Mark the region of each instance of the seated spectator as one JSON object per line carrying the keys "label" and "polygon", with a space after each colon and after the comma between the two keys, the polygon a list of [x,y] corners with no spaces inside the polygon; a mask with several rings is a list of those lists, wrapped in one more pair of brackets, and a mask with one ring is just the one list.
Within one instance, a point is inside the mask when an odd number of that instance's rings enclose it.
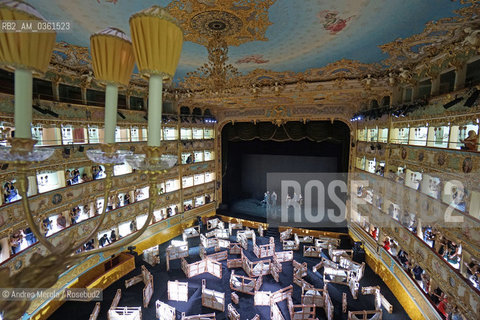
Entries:
{"label": "seated spectator", "polygon": [[79,209],[80,208],[77,207],[73,208],[70,212],[71,225],[76,224],[79,216]]}
{"label": "seated spectator", "polygon": [[371,233],[371,235],[374,239],[378,239],[377,238],[378,229],[375,227],[374,227]]}
{"label": "seated spectator", "polygon": [[422,275],[424,271],[423,270],[420,266],[416,265],[412,270],[414,277],[415,281],[416,280],[420,285],[422,280]]}
{"label": "seated spectator", "polygon": [[433,247],[435,239],[435,235],[431,229],[429,228],[428,227],[425,231],[424,235],[424,239],[427,243],[428,244],[432,247]]}
{"label": "seated spectator", "polygon": [[468,133],[468,137],[460,141],[465,144],[463,145],[465,146],[461,147],[462,150],[475,151],[477,150],[478,139],[478,135],[476,134],[475,130],[470,130]]}
{"label": "seated spectator", "polygon": [[72,173],[72,184],[76,184],[80,182],[79,180],[80,178],[80,174],[79,170],[75,169],[74,169]]}
{"label": "seated spectator", "polygon": [[436,288],[431,292],[430,297],[434,304],[436,305],[440,302],[440,298],[443,294],[442,290],[440,288]]}
{"label": "seated spectator", "polygon": [[21,243],[23,239],[23,237],[20,231],[19,231],[15,233],[10,237],[10,244],[12,252],[13,256],[21,250]]}
{"label": "seated spectator", "polygon": [[461,247],[461,246],[452,241],[450,241],[448,245],[448,251],[446,257],[447,261],[453,264],[457,264],[460,259]]}
{"label": "seated spectator", "polygon": [[30,228],[26,228],[24,231],[26,241],[29,246],[35,243],[37,240],[34,235]]}
{"label": "seated spectator", "polygon": [[85,173],[82,175],[82,180],[83,182],[87,182],[91,181],[90,177]]}
{"label": "seated spectator", "polygon": [[441,242],[438,250],[438,254],[443,257],[444,257],[446,250],[446,248],[447,244],[443,242]]}
{"label": "seated spectator", "polygon": [[477,271],[474,271],[474,273],[468,277],[469,281],[472,283],[475,288],[480,289],[480,272],[477,267]]}
{"label": "seated spectator", "polygon": [[130,197],[128,193],[127,193],[124,195],[123,204],[126,205],[130,204]]}
{"label": "seated spectator", "polygon": [[470,263],[464,262],[465,267],[466,265],[467,270],[467,274],[469,275],[473,275],[479,272],[480,272],[480,264],[474,259],[472,259]]}
{"label": "seated spectator", "polygon": [[[49,230],[48,225],[48,224],[44,219],[40,225],[40,229],[41,233],[45,235],[46,236]],[[46,220],[48,220],[47,218]]]}
{"label": "seated spectator", "polygon": [[390,250],[390,241],[387,239],[385,239],[383,244],[383,248],[388,251]]}
{"label": "seated spectator", "polygon": [[398,255],[398,247],[396,243],[392,240],[390,240],[390,250],[389,250],[390,252],[394,257]]}
{"label": "seated spectator", "polygon": [[57,219],[57,227],[61,229],[65,228],[66,226],[66,219],[64,215],[62,214],[61,213]]}
{"label": "seated spectator", "polygon": [[92,176],[93,180],[96,180],[98,177],[98,166],[92,166]]}
{"label": "seated spectator", "polygon": [[113,210],[114,197],[113,195],[108,198],[108,199],[106,211],[110,211]]}
{"label": "seated spectator", "polygon": [[104,173],[102,167],[100,166],[93,166],[92,169],[92,174],[93,180],[95,180],[100,179],[104,177]]}
{"label": "seated spectator", "polygon": [[430,290],[430,276],[425,272],[423,272],[421,276],[422,278],[422,287],[427,294],[429,294]]}
{"label": "seated spectator", "polygon": [[6,182],[4,186],[4,197],[5,203],[9,203],[18,200],[18,193],[15,187],[13,182]]}
{"label": "seated spectator", "polygon": [[104,234],[99,240],[99,243],[100,247],[104,247],[108,241],[108,244],[111,244],[111,242],[107,235],[108,234]]}
{"label": "seated spectator", "polygon": [[407,264],[408,260],[408,255],[405,251],[401,250],[400,250],[398,254],[398,257],[402,265],[405,266]]}
{"label": "seated spectator", "polygon": [[48,218],[47,218],[43,220],[43,224],[45,225],[48,230],[52,229],[51,220]]}
{"label": "seated spectator", "polygon": [[112,243],[116,241],[116,234],[115,230],[112,230],[110,235],[110,239]]}
{"label": "seated spectator", "polygon": [[[143,198],[143,193],[140,189],[136,189],[138,190],[135,190],[134,194],[135,198],[135,201],[139,201],[142,196]],[[160,189],[163,190],[163,188]]]}
{"label": "seated spectator", "polygon": [[86,242],[84,246],[84,250],[86,251],[94,249],[94,239],[89,240],[91,241]]}
{"label": "seated spectator", "polygon": [[72,185],[72,174],[70,170],[66,170],[65,174],[66,182],[67,185]]}
{"label": "seated spectator", "polygon": [[135,232],[137,231],[137,227],[136,222],[135,220],[132,220],[130,224],[130,229],[131,233]]}
{"label": "seated spectator", "polygon": [[448,297],[446,294],[442,293],[439,297],[439,301],[441,301],[437,304],[437,308],[440,312],[442,314],[446,317],[448,316]]}

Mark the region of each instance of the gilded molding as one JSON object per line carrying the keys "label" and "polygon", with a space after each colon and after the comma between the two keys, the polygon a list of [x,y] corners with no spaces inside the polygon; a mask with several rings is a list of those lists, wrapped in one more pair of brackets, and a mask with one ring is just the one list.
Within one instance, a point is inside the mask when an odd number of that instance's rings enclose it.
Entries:
{"label": "gilded molding", "polygon": [[230,45],[238,46],[243,43],[253,41],[266,41],[265,34],[267,29],[271,24],[268,18],[268,9],[274,4],[276,0],[259,1],[245,0],[240,1],[224,0],[211,2],[207,1],[175,0],[169,3],[166,8],[170,14],[178,20],[183,28],[185,33],[185,40],[194,42],[202,45],[206,45],[209,39],[215,37],[222,37]]}

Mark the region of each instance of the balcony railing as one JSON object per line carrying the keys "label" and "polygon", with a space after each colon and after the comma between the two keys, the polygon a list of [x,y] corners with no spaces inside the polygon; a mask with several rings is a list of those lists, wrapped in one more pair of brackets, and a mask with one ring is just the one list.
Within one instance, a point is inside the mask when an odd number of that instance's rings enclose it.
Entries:
{"label": "balcony railing", "polygon": [[[409,255],[413,256],[416,263],[423,269],[428,271],[439,285],[440,288],[451,296],[460,297],[464,300],[458,301],[459,305],[471,315],[475,315],[475,319],[480,316],[480,310],[475,306],[480,306],[480,291],[474,287],[472,283],[427,244],[415,234],[392,217],[384,213],[376,207],[366,202],[365,205],[357,206],[358,211],[361,215],[369,217],[369,221],[372,225],[380,227],[383,232],[390,237],[396,240]],[[365,239],[370,237],[361,237]]]}
{"label": "balcony railing", "polygon": [[355,223],[354,223],[349,226],[352,233],[364,241],[364,242],[369,244],[367,247],[375,256],[379,260],[385,265],[398,281],[402,284],[412,297],[412,299],[419,309],[423,312],[427,319],[444,319],[429,296],[426,293],[413,278],[410,274],[406,273],[397,260],[387,251],[383,248],[378,246],[377,244],[368,233]]}
{"label": "balcony railing", "polygon": [[[115,226],[121,225],[122,223],[129,222],[148,212],[148,198],[105,212],[106,216],[102,230],[109,230]],[[30,256],[35,252],[46,254],[45,248],[37,241],[25,249],[12,256],[1,264],[1,266],[8,266],[15,272],[28,265]],[[60,243],[64,237],[68,237],[70,233],[76,234],[76,238],[81,238],[85,230],[91,230],[100,215],[96,215],[77,223],[73,224],[49,236],[51,243]],[[157,205],[154,211],[159,210],[163,207],[170,205],[180,204],[180,190],[164,194],[158,196]],[[208,193],[214,193],[214,182],[189,188],[190,196],[193,197]],[[189,217],[192,214],[189,212],[197,208],[193,209],[185,212]],[[183,212],[172,216],[173,217],[184,214]],[[209,205],[215,201],[213,201],[202,206]],[[154,222],[158,223],[165,220],[165,219]]]}

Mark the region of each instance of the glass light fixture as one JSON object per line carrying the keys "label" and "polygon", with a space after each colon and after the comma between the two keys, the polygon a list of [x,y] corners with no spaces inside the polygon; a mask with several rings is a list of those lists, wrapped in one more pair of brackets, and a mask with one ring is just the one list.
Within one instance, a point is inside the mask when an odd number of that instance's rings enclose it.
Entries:
{"label": "glass light fixture", "polygon": [[18,163],[27,162],[31,163],[36,162],[40,162],[45,160],[52,156],[55,150],[52,148],[34,148],[35,140],[27,139],[22,139],[19,138],[15,139],[9,139],[11,146],[0,146],[0,161]]}
{"label": "glass light fixture", "polygon": [[168,154],[163,154],[156,158],[149,157],[145,154],[137,154],[131,155],[126,157],[126,160],[129,165],[136,170],[141,171],[163,172],[173,167],[177,162],[178,157],[176,155]]}
{"label": "glass light fixture", "polygon": [[91,149],[86,151],[87,157],[95,163],[102,164],[110,164],[114,165],[123,164],[126,160],[129,155],[134,154],[130,151],[122,150],[118,150],[114,152],[107,152],[103,150],[99,149]]}

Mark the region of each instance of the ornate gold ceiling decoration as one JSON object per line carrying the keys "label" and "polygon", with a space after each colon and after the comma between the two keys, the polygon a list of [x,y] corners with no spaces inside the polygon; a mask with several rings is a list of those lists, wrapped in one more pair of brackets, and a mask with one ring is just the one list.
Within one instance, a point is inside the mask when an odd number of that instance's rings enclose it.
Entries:
{"label": "ornate gold ceiling decoration", "polygon": [[87,47],[83,47],[70,44],[62,41],[57,43],[55,45],[50,63],[54,68],[62,73],[69,73],[86,74],[93,69],[91,69],[91,57],[89,51]]}
{"label": "ornate gold ceiling decoration", "polygon": [[240,87],[244,84],[240,80],[240,72],[232,65],[227,63],[228,57],[228,46],[223,38],[211,38],[208,43],[207,47],[208,53],[208,62],[195,71],[187,73],[184,81],[181,85],[186,89],[194,91],[202,91],[214,95],[219,95],[230,94],[232,89]]}
{"label": "ornate gold ceiling decoration", "polygon": [[378,64],[368,64],[362,63],[358,61],[346,59],[342,59],[335,62],[329,64],[324,67],[320,68],[309,69],[304,73],[306,80],[311,81],[322,81],[331,80],[339,78],[351,79],[354,78],[362,78],[370,74],[378,74],[382,67]]}
{"label": "ornate gold ceiling decoration", "polygon": [[445,18],[427,23],[423,32],[405,39],[398,39],[390,43],[380,46],[383,52],[387,53],[391,56],[383,62],[390,67],[397,68],[404,67],[408,68],[420,64],[428,64],[432,58],[446,53],[451,58],[451,53],[455,51],[476,51],[480,45],[479,35],[480,19],[480,7],[477,0],[462,0],[461,3],[472,3],[472,6],[466,7],[454,12],[459,16]]}
{"label": "ornate gold ceiling decoration", "polygon": [[379,64],[367,64],[352,60],[343,59],[319,68],[315,68],[309,69],[304,72],[297,73],[289,71],[282,72],[260,69],[255,69],[246,75],[242,76],[245,83],[255,84],[258,86],[267,85],[271,85],[276,82],[285,84],[294,83],[302,83],[328,81],[338,79],[359,79],[368,77],[369,73],[372,76],[378,74],[384,73]]}
{"label": "ornate gold ceiling decoration", "polygon": [[292,113],[291,109],[284,106],[276,106],[265,110],[265,115],[267,118],[271,118],[273,123],[279,127],[287,122],[288,122],[288,118],[292,117]]}
{"label": "ornate gold ceiling decoration", "polygon": [[206,46],[211,38],[223,38],[227,45],[237,46],[243,43],[253,41],[266,41],[265,34],[268,27],[272,24],[269,20],[268,15],[268,9],[274,4],[276,0],[258,1],[254,0],[174,0],[166,7],[170,14],[176,18],[181,24],[184,30],[184,36],[186,41],[191,41]]}

